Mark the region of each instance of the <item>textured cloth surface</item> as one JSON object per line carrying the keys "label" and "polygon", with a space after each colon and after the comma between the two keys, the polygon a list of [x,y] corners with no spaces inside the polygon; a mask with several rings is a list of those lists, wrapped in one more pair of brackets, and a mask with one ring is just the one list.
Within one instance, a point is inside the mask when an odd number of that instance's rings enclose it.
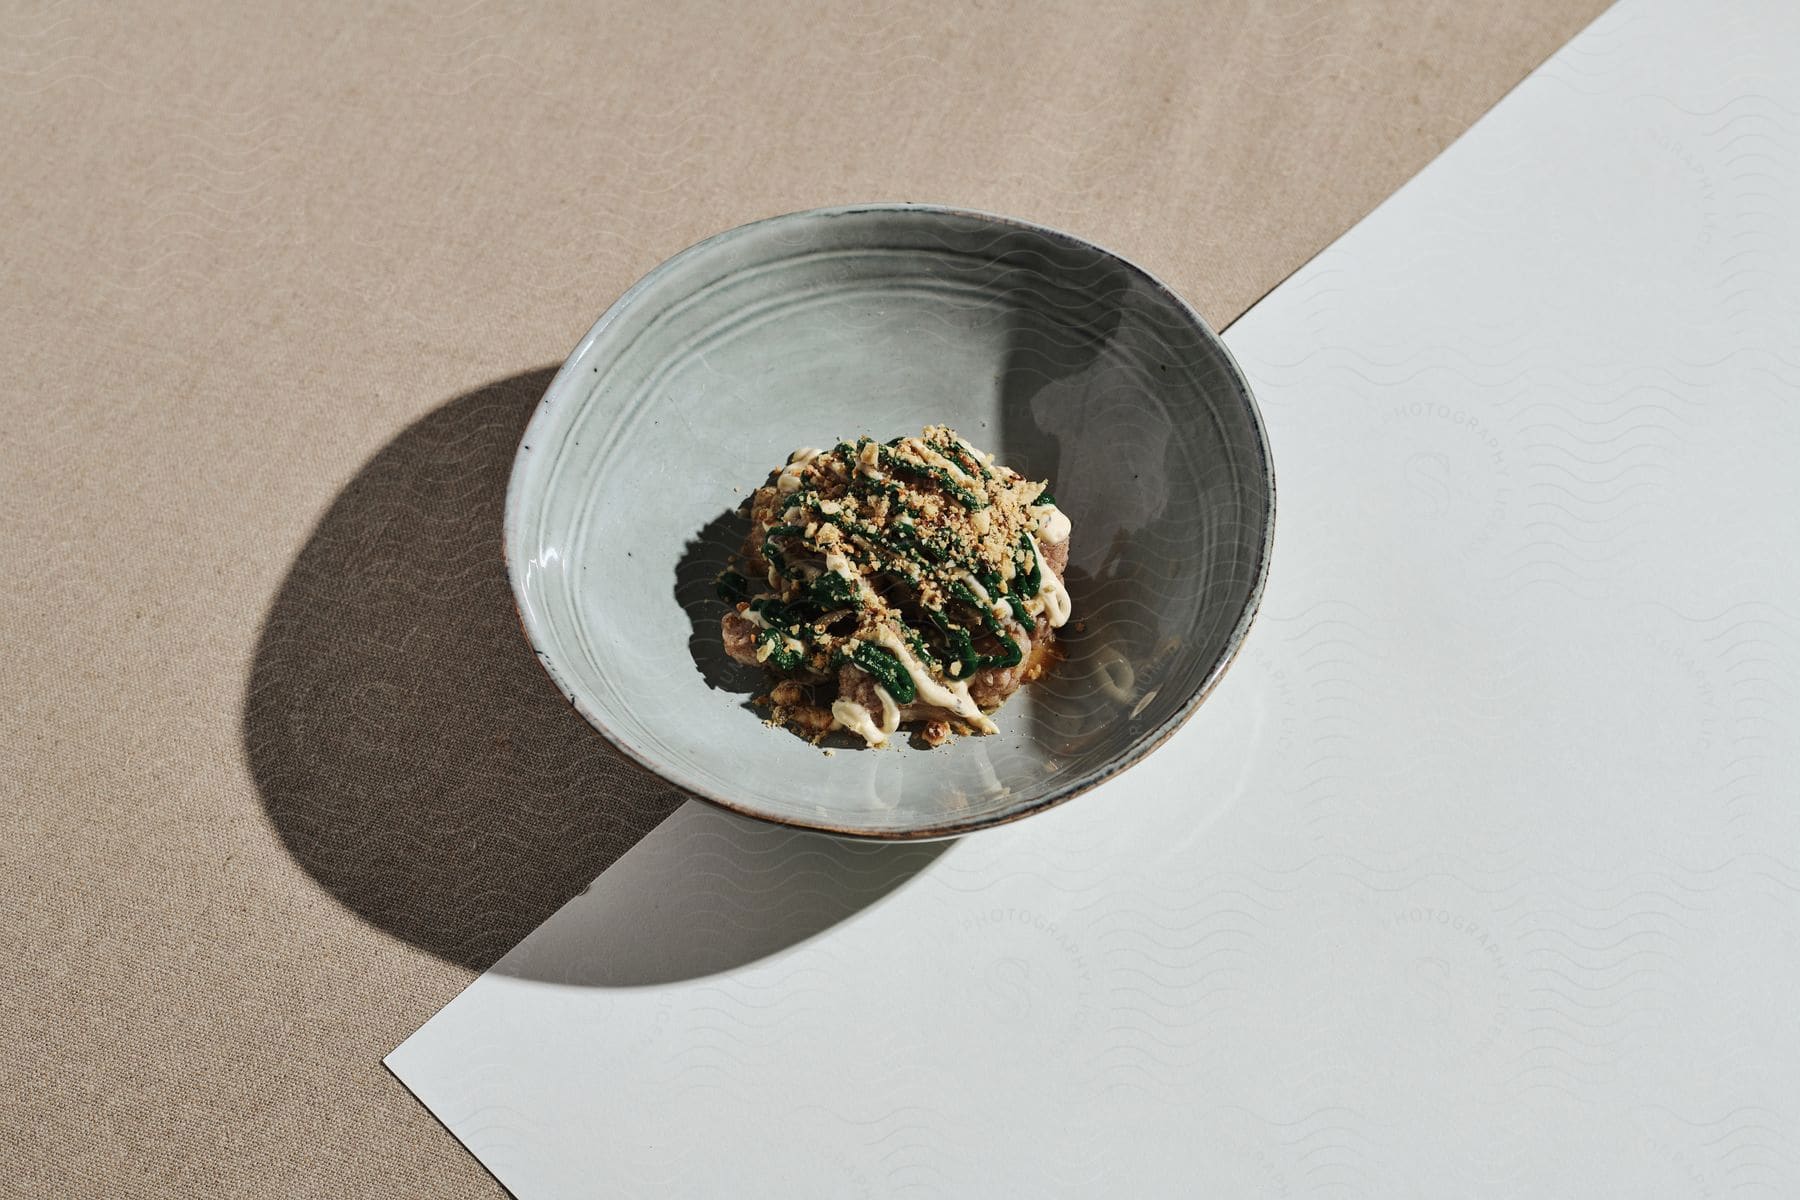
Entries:
{"label": "textured cloth surface", "polygon": [[556,362],[630,281],[685,244],[734,224],[792,209],[881,198],[986,208],[1067,228],[1137,259],[1223,325],[1382,199],[1605,5],[1595,0],[1529,0],[1501,7],[1428,0],[1360,4],[780,5],[721,24],[716,4],[336,6],[260,14],[179,2],[150,8],[15,5],[0,18],[6,436],[0,440],[0,929],[0,1143],[16,1195],[494,1196],[499,1189],[379,1065],[381,1056],[674,807],[668,789],[608,751],[542,680],[518,633],[497,555],[501,495],[517,435]]}

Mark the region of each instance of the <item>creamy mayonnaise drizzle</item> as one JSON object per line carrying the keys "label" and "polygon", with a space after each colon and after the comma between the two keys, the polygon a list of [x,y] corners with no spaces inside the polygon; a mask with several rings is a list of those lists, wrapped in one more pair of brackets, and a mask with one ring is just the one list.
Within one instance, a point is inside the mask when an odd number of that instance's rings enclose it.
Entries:
{"label": "creamy mayonnaise drizzle", "polygon": [[994,600],[987,591],[971,574],[965,573],[961,578],[961,582],[970,589],[971,593],[999,620],[1016,624],[1011,608],[1003,601]]}
{"label": "creamy mayonnaise drizzle", "polygon": [[990,453],[984,453],[977,450],[965,440],[958,436],[957,445],[962,451],[973,460],[984,464],[991,469],[994,464],[994,455]]}
{"label": "creamy mayonnaise drizzle", "polygon": [[1035,535],[1026,534],[1036,557],[1040,575],[1040,585],[1039,596],[1044,602],[1045,615],[1052,627],[1060,627],[1068,621],[1072,609],[1071,599],[1059,576],[1046,563]]}
{"label": "creamy mayonnaise drizzle", "polygon": [[776,486],[778,492],[783,495],[791,494],[801,487],[803,469],[824,452],[818,448],[807,447],[795,451],[777,477]]}
{"label": "creamy mayonnaise drizzle", "polygon": [[836,724],[862,737],[869,746],[883,745],[889,736],[899,728],[900,712],[898,706],[886,689],[877,684],[874,689],[882,710],[882,717],[878,726],[867,707],[859,702],[840,698],[833,702],[831,711]]}
{"label": "creamy mayonnaise drizzle", "polygon": [[998,730],[971,697],[968,682],[959,682],[947,686],[935,680],[913,655],[908,647],[891,629],[884,626],[875,633],[876,640],[899,660],[913,681],[920,701],[926,704],[947,709],[983,733],[992,733]]}
{"label": "creamy mayonnaise drizzle", "polygon": [[825,555],[826,570],[838,574],[849,582],[867,587],[847,555],[837,550],[828,550]]}
{"label": "creamy mayonnaise drizzle", "polygon": [[[882,711],[881,719],[878,725],[868,707],[859,702],[841,698],[834,700],[831,708],[834,724],[858,735],[870,746],[884,745],[889,735],[897,730],[900,722],[899,707],[885,688],[875,683],[874,689]],[[840,551],[832,550],[825,555],[826,569],[843,577],[854,585],[867,604],[874,591],[848,557]]]}
{"label": "creamy mayonnaise drizzle", "polygon": [[1031,510],[1039,516],[1039,531],[1048,543],[1057,544],[1067,540],[1072,532],[1072,524],[1067,516],[1055,505],[1034,505]]}
{"label": "creamy mayonnaise drizzle", "polygon": [[909,447],[927,464],[942,469],[957,483],[966,488],[978,487],[979,481],[964,470],[960,465],[931,446],[920,441],[909,441]]}

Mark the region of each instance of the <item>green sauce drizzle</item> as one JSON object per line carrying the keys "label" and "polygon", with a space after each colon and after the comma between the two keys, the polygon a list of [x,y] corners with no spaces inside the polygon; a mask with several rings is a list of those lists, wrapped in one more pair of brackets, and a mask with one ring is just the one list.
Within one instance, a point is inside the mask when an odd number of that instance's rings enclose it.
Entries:
{"label": "green sauce drizzle", "polygon": [[895,470],[931,481],[970,510],[986,508],[988,504],[986,499],[975,494],[956,482],[944,468],[915,462],[901,457],[885,446],[880,452],[879,465],[884,469]]}
{"label": "green sauce drizzle", "polygon": [[781,630],[772,627],[763,630],[758,634],[757,641],[759,646],[768,646],[771,650],[764,661],[780,670],[787,671],[797,669],[803,660],[805,651],[789,648],[786,644],[786,640]]}
{"label": "green sauce drizzle", "polygon": [[848,657],[849,661],[872,676],[897,704],[904,705],[913,702],[917,696],[917,690],[910,674],[895,654],[883,647],[860,641]]}

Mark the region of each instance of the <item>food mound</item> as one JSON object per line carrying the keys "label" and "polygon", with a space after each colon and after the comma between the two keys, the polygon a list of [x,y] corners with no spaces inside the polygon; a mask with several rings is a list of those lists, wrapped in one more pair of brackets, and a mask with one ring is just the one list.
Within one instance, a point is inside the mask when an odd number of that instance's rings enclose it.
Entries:
{"label": "food mound", "polygon": [[719,577],[720,593],[734,608],[722,618],[723,647],[734,660],[765,668],[779,679],[765,700],[772,708],[770,723],[788,726],[815,741],[842,727],[877,747],[904,725],[917,725],[923,742],[938,746],[954,732],[994,733],[990,712],[1053,664],[1055,633],[1071,616],[1064,580],[1071,526],[1043,484],[998,465],[944,426],[929,426],[921,435],[880,443],[865,437],[829,450],[799,449],[741,507],[752,523],[737,565]]}

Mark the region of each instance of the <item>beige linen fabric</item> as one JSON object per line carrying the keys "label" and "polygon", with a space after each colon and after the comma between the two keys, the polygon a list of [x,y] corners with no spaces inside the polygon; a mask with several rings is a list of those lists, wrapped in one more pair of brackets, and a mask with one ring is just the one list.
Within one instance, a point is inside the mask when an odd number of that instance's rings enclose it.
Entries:
{"label": "beige linen fabric", "polygon": [[991,209],[1063,227],[1136,258],[1224,325],[1383,198],[1604,6],[1597,0],[1174,3],[766,4],[755,17],[704,3],[243,6],[176,1],[156,6],[22,4],[0,14],[0,299],[6,371],[0,458],[0,1149],[0,1191],[22,1195],[493,1196],[499,1189],[378,1064],[381,1056],[672,808],[667,789],[614,756],[553,695],[518,636],[496,550],[501,493],[515,439],[550,370],[623,287],[684,244],[746,220],[817,205],[875,199],[929,200]]}

